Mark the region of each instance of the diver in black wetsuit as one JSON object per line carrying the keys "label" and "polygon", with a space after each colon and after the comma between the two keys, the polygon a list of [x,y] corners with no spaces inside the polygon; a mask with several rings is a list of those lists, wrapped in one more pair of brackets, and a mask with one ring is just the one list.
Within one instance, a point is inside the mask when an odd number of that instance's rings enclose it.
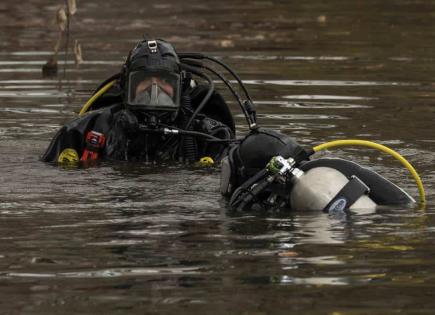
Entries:
{"label": "diver in black wetsuit", "polygon": [[[191,59],[202,55],[188,53],[183,61],[170,44],[162,40],[149,40],[145,39],[137,44],[130,53],[121,72],[104,82],[94,95],[95,100],[85,105],[81,112],[81,116],[62,127],[53,139],[42,160],[48,162],[86,162],[103,159],[135,161],[163,161],[168,160],[188,162],[194,162],[201,158],[205,157],[209,160],[219,161],[226,154],[228,145],[235,139],[235,124],[229,108],[220,94],[214,91],[214,82],[199,69],[208,69],[221,77],[229,84],[219,73],[197,61]],[[207,85],[198,85],[193,76],[205,79]]]}
{"label": "diver in black wetsuit", "polygon": [[[170,44],[162,40],[144,40],[137,44],[130,53],[121,72],[102,83],[88,103],[82,108],[80,117],[62,127],[55,136],[42,159],[47,162],[70,163],[87,162],[103,159],[134,161],[168,161],[196,162],[199,158],[208,163],[221,160],[221,193],[227,197],[231,208],[243,210],[260,207],[264,209],[288,207],[294,209],[306,209],[330,211],[357,208],[373,208],[378,205],[393,204],[404,204],[415,202],[406,192],[378,174],[355,163],[340,159],[321,159],[309,161],[315,150],[305,150],[292,138],[278,132],[258,127],[256,120],[256,113],[250,96],[240,79],[229,67],[219,60],[197,53],[177,54]],[[235,139],[235,124],[229,108],[221,95],[214,91],[214,83],[204,71],[214,74],[227,86],[240,106],[251,131],[242,139]],[[213,62],[225,68],[237,81],[245,96],[244,101],[227,79],[219,72],[204,62]],[[205,79],[207,85],[198,85],[194,77]]]}

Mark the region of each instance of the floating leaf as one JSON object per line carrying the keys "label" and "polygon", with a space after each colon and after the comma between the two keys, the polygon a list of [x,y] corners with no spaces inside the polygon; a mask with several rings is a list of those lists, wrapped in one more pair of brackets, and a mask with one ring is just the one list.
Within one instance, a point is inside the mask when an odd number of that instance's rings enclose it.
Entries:
{"label": "floating leaf", "polygon": [[326,23],[327,19],[328,18],[324,15],[321,15],[317,17],[317,22],[322,24]]}
{"label": "floating leaf", "polygon": [[82,53],[81,46],[78,41],[79,40],[75,40],[74,47],[75,64],[78,65],[82,63],[83,63]]}
{"label": "floating leaf", "polygon": [[61,32],[64,32],[66,28],[67,24],[67,16],[64,8],[60,8],[57,12],[56,17],[56,23],[58,26]]}
{"label": "floating leaf", "polygon": [[71,16],[75,14],[77,11],[77,9],[76,0],[68,0],[68,5],[69,13]]}
{"label": "floating leaf", "polygon": [[225,40],[221,40],[219,43],[221,47],[226,48],[234,47],[235,45],[233,41],[229,39],[223,39]]}

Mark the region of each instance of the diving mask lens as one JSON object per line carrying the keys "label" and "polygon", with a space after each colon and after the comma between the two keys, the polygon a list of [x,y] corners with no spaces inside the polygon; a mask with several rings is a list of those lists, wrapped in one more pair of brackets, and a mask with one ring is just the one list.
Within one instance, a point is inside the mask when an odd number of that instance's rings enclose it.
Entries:
{"label": "diving mask lens", "polygon": [[134,106],[156,110],[175,110],[179,107],[180,79],[179,75],[168,73],[146,73],[137,71],[130,74],[129,80],[128,99],[128,104]]}

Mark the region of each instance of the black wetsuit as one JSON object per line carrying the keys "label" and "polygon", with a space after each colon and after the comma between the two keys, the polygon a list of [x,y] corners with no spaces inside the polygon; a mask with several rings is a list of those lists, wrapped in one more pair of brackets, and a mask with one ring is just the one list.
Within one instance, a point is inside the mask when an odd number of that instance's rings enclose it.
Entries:
{"label": "black wetsuit", "polygon": [[[63,151],[69,148],[74,149],[82,160],[86,160],[86,150],[97,154],[99,159],[138,161],[163,161],[168,160],[193,162],[204,156],[211,157],[214,161],[218,161],[227,154],[227,144],[223,142],[212,142],[203,137],[172,135],[166,135],[160,132],[146,131],[139,127],[142,119],[129,110],[121,103],[110,105],[104,104],[104,97],[98,104],[98,108],[64,125],[57,133],[42,158],[46,162],[56,162]],[[235,135],[234,121],[225,102],[220,94],[214,93],[202,112],[194,118],[190,130],[207,134],[222,139],[233,139]],[[190,110],[194,110],[206,91],[205,87],[199,86],[188,93],[192,103]],[[172,123],[172,127],[182,128],[189,116],[189,110],[181,108],[177,117]],[[103,135],[104,143],[101,147],[91,144],[87,139],[90,132]]]}

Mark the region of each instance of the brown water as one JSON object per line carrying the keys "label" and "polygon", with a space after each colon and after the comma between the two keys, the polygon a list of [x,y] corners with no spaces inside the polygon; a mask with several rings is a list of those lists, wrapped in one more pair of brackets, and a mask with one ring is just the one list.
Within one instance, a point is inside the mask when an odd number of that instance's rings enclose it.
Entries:
{"label": "brown water", "polygon": [[[72,30],[83,46],[85,63],[77,69],[70,63],[61,90],[57,79],[42,79],[40,69],[47,59],[56,37],[55,27],[50,23],[60,1],[30,0],[20,2],[5,0],[0,3],[0,303],[2,314],[138,313],[217,314],[433,314],[435,310],[435,210],[434,206],[435,116],[435,1],[252,1],[137,1],[80,1]],[[306,146],[343,138],[362,138],[388,145],[405,156],[421,174],[429,199],[425,210],[388,208],[369,214],[355,213],[346,217],[330,217],[322,213],[290,213],[230,215],[218,191],[219,174],[203,170],[176,168],[160,169],[138,164],[105,164],[91,169],[66,169],[41,163],[39,159],[57,128],[74,117],[98,82],[119,70],[125,55],[144,32],[171,41],[179,51],[201,51],[220,58],[237,69],[257,103],[260,124],[291,134]],[[364,149],[333,150],[330,155],[352,159],[378,171],[416,196],[417,190],[407,171],[396,161],[383,154]],[[241,133],[246,130],[235,104],[231,102]]]}

